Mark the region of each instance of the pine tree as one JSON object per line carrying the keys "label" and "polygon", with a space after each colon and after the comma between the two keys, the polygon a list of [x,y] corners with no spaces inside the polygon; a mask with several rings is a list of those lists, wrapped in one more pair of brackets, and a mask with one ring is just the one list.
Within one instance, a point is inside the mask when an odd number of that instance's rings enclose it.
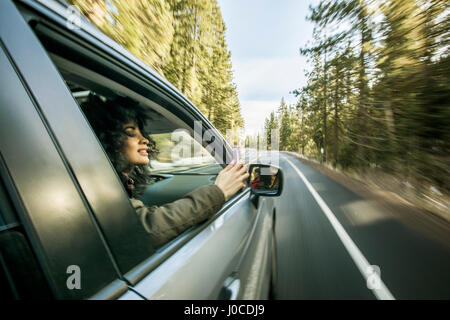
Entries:
{"label": "pine tree", "polygon": [[74,5],[103,32],[115,41],[124,47],[148,65],[160,73],[169,56],[170,45],[173,39],[173,20],[170,14],[169,6],[167,2],[163,0],[136,0],[132,1],[118,0],[111,0],[107,1],[99,0],[68,0],[70,4]]}
{"label": "pine tree", "polygon": [[[450,171],[449,153],[450,101],[450,13],[446,1],[430,0],[391,0],[377,3],[366,0],[340,0],[336,1],[321,1],[317,7],[311,7],[310,20],[316,24],[313,46],[301,49],[301,54],[306,55],[311,66],[306,74],[307,85],[293,92],[299,100],[297,104],[298,124],[293,126],[295,135],[302,135],[301,150],[311,156],[320,158],[320,147],[333,152],[333,165],[337,167],[365,169],[371,166],[420,181],[417,185],[424,186],[424,182],[436,184],[445,190],[449,189],[448,179],[443,179]],[[329,30],[338,25],[342,27],[337,31],[326,35],[323,30]],[[374,24],[373,17],[379,17],[378,24]],[[328,151],[328,161],[331,155]]]}
{"label": "pine tree", "polygon": [[293,129],[292,128],[290,111],[289,108],[285,102],[283,98],[280,104],[279,110],[280,124],[280,150],[288,150],[290,147],[290,141]]}
{"label": "pine tree", "polygon": [[75,4],[85,16],[89,18],[99,29],[165,77],[199,108],[223,134],[230,128],[234,130],[244,125],[241,113],[236,86],[233,82],[231,59],[231,54],[228,50],[225,40],[225,27],[217,0],[135,0],[131,1],[119,0],[70,0],[70,4]]}

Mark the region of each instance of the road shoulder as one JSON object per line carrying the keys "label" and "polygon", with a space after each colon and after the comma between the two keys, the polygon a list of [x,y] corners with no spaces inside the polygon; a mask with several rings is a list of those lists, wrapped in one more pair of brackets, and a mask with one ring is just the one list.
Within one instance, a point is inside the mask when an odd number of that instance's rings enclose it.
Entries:
{"label": "road shoulder", "polygon": [[367,183],[340,172],[331,169],[316,162],[307,159],[296,153],[290,152],[282,152],[285,154],[297,159],[313,168],[324,175],[363,198],[369,200],[376,202],[378,205],[388,211],[395,212],[400,216],[407,218],[406,220],[426,220],[431,223],[438,225],[445,230],[450,231],[450,219],[435,212],[430,211],[416,205],[406,200],[398,194],[377,187],[372,184]]}

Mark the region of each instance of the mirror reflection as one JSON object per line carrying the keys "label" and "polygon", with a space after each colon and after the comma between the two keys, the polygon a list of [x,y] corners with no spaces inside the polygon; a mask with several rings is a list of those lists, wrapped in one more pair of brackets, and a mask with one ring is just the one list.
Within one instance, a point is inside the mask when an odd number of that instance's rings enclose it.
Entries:
{"label": "mirror reflection", "polygon": [[252,166],[250,174],[250,181],[249,183],[253,190],[257,191],[259,193],[265,192],[270,193],[274,193],[278,192],[279,186],[280,175],[279,174],[279,169],[274,167],[268,166]]}

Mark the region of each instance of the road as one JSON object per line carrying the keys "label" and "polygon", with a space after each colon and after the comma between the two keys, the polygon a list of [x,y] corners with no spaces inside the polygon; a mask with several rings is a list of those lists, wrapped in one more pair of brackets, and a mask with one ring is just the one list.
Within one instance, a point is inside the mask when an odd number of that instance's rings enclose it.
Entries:
{"label": "road", "polygon": [[[376,203],[362,198],[294,157],[282,153],[279,162],[285,176],[283,194],[274,200],[277,207],[276,227],[278,270],[277,299],[450,299],[450,238],[449,225],[426,216],[386,209]],[[373,278],[374,272],[366,268],[370,265],[377,265],[381,270],[380,278]]]}

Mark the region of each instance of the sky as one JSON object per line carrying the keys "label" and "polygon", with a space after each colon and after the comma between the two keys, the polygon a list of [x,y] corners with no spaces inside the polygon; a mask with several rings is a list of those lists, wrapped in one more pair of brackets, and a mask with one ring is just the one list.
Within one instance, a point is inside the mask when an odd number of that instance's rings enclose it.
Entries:
{"label": "sky", "polygon": [[258,131],[262,132],[265,118],[280,105],[282,96],[287,103],[295,104],[297,99],[290,92],[306,84],[304,73],[306,66],[306,58],[300,56],[299,49],[312,39],[313,25],[305,19],[309,12],[309,4],[317,3],[317,0],[218,0],[226,27],[226,41],[231,54],[235,84],[236,83],[247,135],[256,135]]}

